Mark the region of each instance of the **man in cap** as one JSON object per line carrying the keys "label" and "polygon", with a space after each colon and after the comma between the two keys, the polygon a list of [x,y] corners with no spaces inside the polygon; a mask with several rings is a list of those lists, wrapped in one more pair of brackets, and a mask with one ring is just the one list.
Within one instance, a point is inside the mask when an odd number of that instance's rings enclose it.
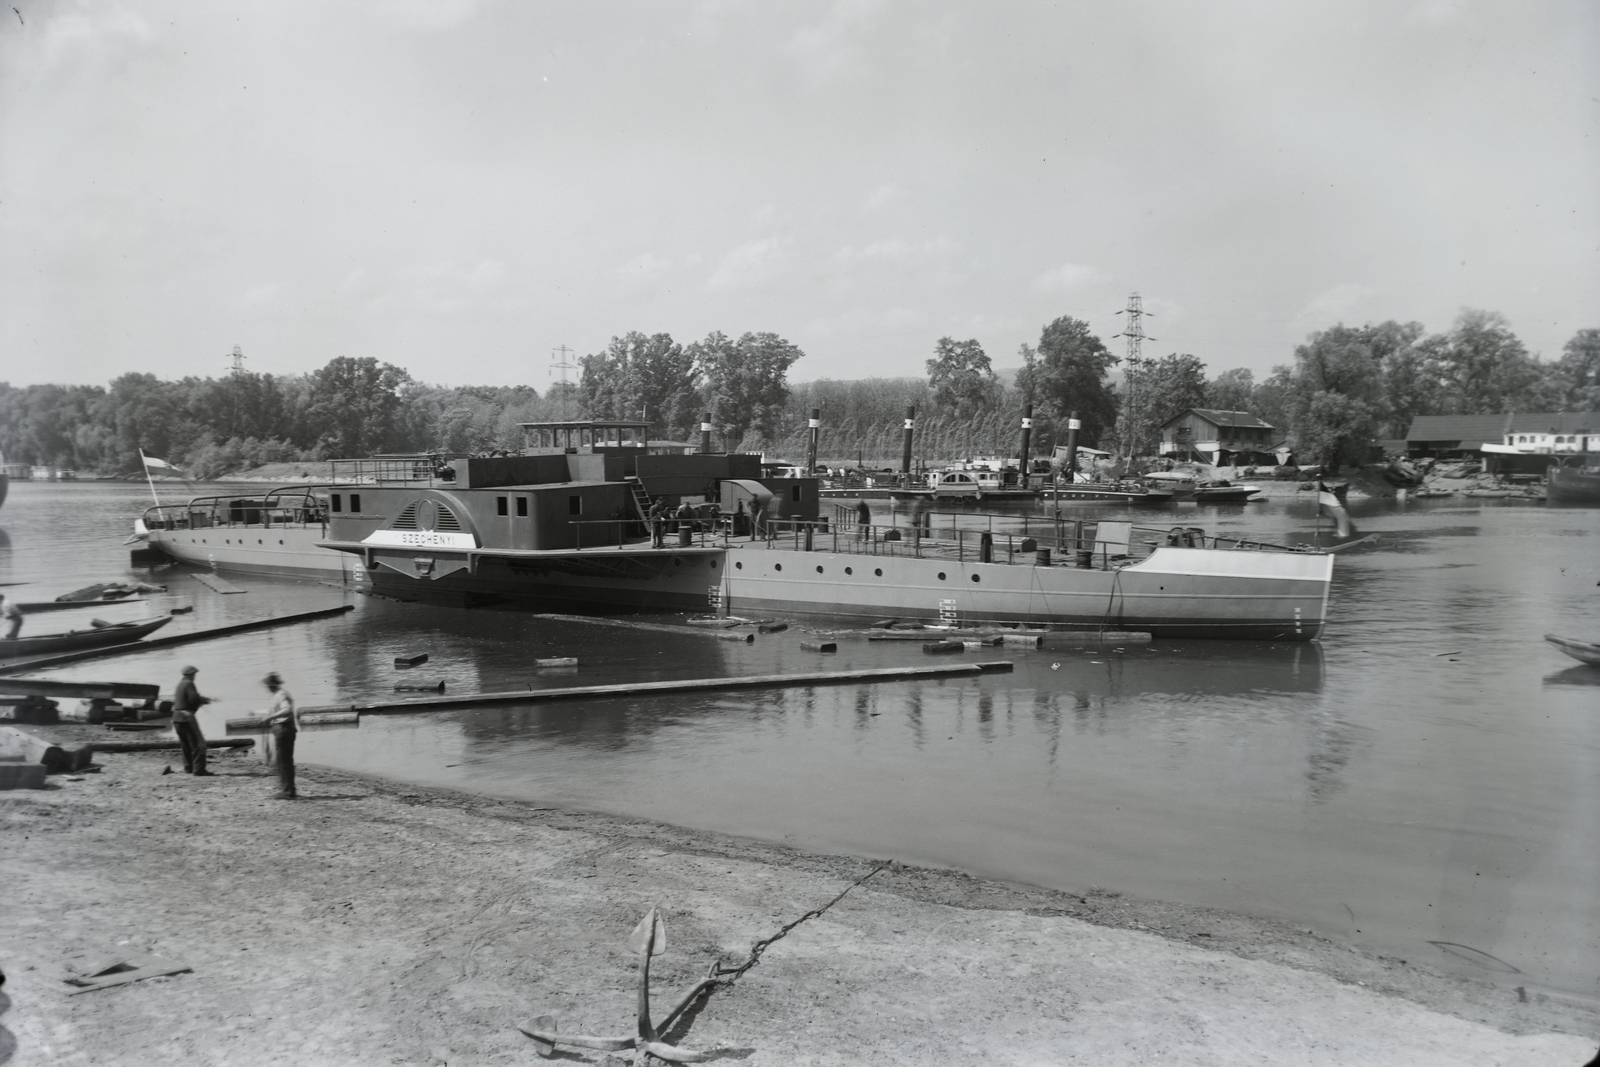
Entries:
{"label": "man in cap", "polygon": [[295,783],[294,750],[298,726],[298,714],[292,697],[283,686],[281,676],[276,672],[270,672],[262,681],[274,697],[263,724],[271,728],[275,762],[279,780],[278,799],[296,799],[297,795]]}
{"label": "man in cap", "polygon": [[185,772],[207,777],[213,773],[206,769],[207,752],[206,743],[195,716],[199,708],[210,701],[199,694],[194,679],[198,669],[192,665],[183,668],[182,677],[175,690],[173,704],[173,726],[181,745]]}

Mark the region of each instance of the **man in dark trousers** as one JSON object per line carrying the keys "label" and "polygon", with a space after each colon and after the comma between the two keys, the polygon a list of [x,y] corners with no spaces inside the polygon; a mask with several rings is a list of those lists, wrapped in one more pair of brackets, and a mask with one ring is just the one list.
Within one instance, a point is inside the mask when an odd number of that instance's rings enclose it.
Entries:
{"label": "man in dark trousers", "polygon": [[857,527],[856,538],[863,541],[868,538],[871,524],[871,512],[867,500],[863,499],[858,502],[856,511]]}
{"label": "man in dark trousers", "polygon": [[658,499],[651,504],[648,513],[648,519],[650,527],[653,547],[659,548],[664,546],[666,530],[666,511],[664,503]]}
{"label": "man in dark trousers", "polygon": [[199,694],[194,679],[198,669],[192,665],[183,668],[182,677],[176,688],[173,703],[173,727],[182,748],[185,772],[201,776],[213,775],[206,769],[207,753],[206,743],[196,718],[196,712],[210,700]]}
{"label": "man in dark trousers", "polygon": [[0,618],[6,629],[4,636],[6,640],[15,640],[19,636],[23,621],[23,614],[16,602],[7,598],[5,594],[0,593]]}
{"label": "man in dark trousers", "polygon": [[298,727],[298,714],[292,697],[283,686],[281,676],[272,671],[262,680],[274,697],[263,724],[270,729],[274,746],[274,757],[279,780],[278,799],[296,799],[294,751]]}

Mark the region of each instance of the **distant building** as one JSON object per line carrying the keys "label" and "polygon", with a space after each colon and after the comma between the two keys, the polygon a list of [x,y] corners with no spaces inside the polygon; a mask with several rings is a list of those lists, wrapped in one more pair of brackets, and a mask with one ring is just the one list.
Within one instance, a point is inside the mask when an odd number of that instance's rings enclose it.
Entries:
{"label": "distant building", "polygon": [[1481,455],[1485,443],[1523,453],[1544,455],[1595,449],[1587,443],[1600,436],[1600,412],[1560,413],[1510,413],[1478,415],[1420,416],[1414,418],[1406,437],[1406,455],[1412,458],[1476,458]]}
{"label": "distant building", "polygon": [[1161,427],[1162,437],[1160,451],[1162,455],[1220,465],[1235,463],[1270,463],[1283,461],[1273,450],[1278,437],[1273,426],[1247,412],[1190,408],[1166,421]]}

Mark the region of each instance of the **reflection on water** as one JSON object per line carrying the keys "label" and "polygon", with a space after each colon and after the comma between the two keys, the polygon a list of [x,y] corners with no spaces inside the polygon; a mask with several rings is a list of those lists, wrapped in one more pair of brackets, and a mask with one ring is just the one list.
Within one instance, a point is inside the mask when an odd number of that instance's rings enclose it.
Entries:
{"label": "reflection on water", "polygon": [[[1547,631],[1600,640],[1600,512],[1488,500],[1483,508],[1446,500],[1353,503],[1357,525],[1381,539],[1339,557],[1326,639],[1308,646],[1186,641],[1110,649],[984,650],[1017,665],[1012,675],[460,709],[366,717],[358,729],[306,730],[301,758],[426,783],[628,814],[818,848],[949,865],[992,876],[1078,890],[1091,886],[1281,918],[1399,956],[1589,995],[1599,993],[1600,723],[1594,700],[1600,670],[1573,665],[1541,640]],[[266,702],[259,675],[278,668],[302,703],[363,702],[393,695],[395,684],[444,681],[451,692],[931,663],[917,644],[842,639],[835,657],[804,652],[799,631],[762,637],[754,644],[358,597],[348,618],[66,668],[52,676],[172,682],[187,659],[201,667],[201,690],[221,699],[201,715],[207,731]],[[33,600],[127,573],[121,537],[143,502],[126,485],[21,484],[5,508],[12,549],[0,561]],[[345,601],[340,587],[240,578],[248,594],[219,597],[176,568],[162,573],[170,591],[147,604],[100,610],[120,621],[184,602],[198,607],[177,629]],[[1317,536],[1314,500],[1294,499],[1249,507],[1140,513],[1100,506],[1084,513],[1300,542]],[[577,674],[539,672],[534,658],[577,656]],[[393,658],[423,652],[429,663],[399,672]]]}

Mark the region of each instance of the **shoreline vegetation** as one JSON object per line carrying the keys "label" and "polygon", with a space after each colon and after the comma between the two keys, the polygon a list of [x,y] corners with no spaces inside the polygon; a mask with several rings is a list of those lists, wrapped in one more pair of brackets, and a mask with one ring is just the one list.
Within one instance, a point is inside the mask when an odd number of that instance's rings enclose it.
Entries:
{"label": "shoreline vegetation", "polygon": [[[1342,944],[1281,923],[1091,890],[1081,895],[1002,883],[952,871],[814,852],[651,822],[411,785],[318,767],[303,767],[301,801],[273,801],[271,767],[250,751],[214,752],[214,778],[164,773],[177,751],[99,754],[99,772],[51,776],[48,788],[0,793],[6,899],[1,946],[10,1007],[0,1021],[16,1038],[15,1064],[504,1064],[538,1062],[518,1024],[553,1014],[562,1033],[632,1034],[638,975],[627,935],[652,905],[666,914],[668,949],[651,967],[657,1017],[718,958],[730,965],[792,924],[737,981],[705,995],[665,1038],[729,1063],[1082,1064],[1140,1063],[1585,1064],[1595,1053],[1600,1005],[1528,987],[1524,991]],[[149,954],[192,970],[67,997],[63,980],[73,960]],[[73,746],[100,737],[99,728],[67,725],[26,729]],[[616,1055],[562,1047],[564,1063],[619,1064]]]}
{"label": "shoreline vegetation", "polygon": [[1200,357],[1180,352],[1134,361],[1115,356],[1083,320],[1062,315],[1042,328],[1037,345],[1020,346],[1020,367],[996,369],[977,339],[940,338],[925,364],[926,376],[789,383],[789,370],[806,354],[772,332],[720,333],[684,345],[665,333],[628,332],[612,338],[604,350],[581,357],[578,382],[554,384],[542,394],[530,386],[448,386],[418,382],[403,368],[369,357],[339,357],[306,374],[260,374],[240,369],[224,377],[167,381],[147,373],[125,373],[105,386],[0,384],[0,449],[11,462],[100,474],[140,474],[146,457],[202,480],[254,465],[403,452],[477,453],[522,447],[522,422],[648,418],[652,439],[693,442],[706,420],[717,451],[760,451],[793,457],[805,454],[810,413],[820,411],[822,452],[837,456],[898,455],[905,408],[915,408],[919,456],[933,467],[965,455],[1011,452],[1025,411],[1031,413],[1037,455],[1065,442],[1069,416],[1081,421],[1080,444],[1121,454],[1152,455],[1167,421],[1191,408],[1244,413],[1272,430],[1262,453],[1288,449],[1300,463],[1331,470],[1370,461],[1422,415],[1464,415],[1537,411],[1588,411],[1600,407],[1600,329],[1582,329],[1549,362],[1526,350],[1503,315],[1465,308],[1447,333],[1428,334],[1420,322],[1335,326],[1313,333],[1260,382],[1248,368],[1225,369],[1210,379]]}

